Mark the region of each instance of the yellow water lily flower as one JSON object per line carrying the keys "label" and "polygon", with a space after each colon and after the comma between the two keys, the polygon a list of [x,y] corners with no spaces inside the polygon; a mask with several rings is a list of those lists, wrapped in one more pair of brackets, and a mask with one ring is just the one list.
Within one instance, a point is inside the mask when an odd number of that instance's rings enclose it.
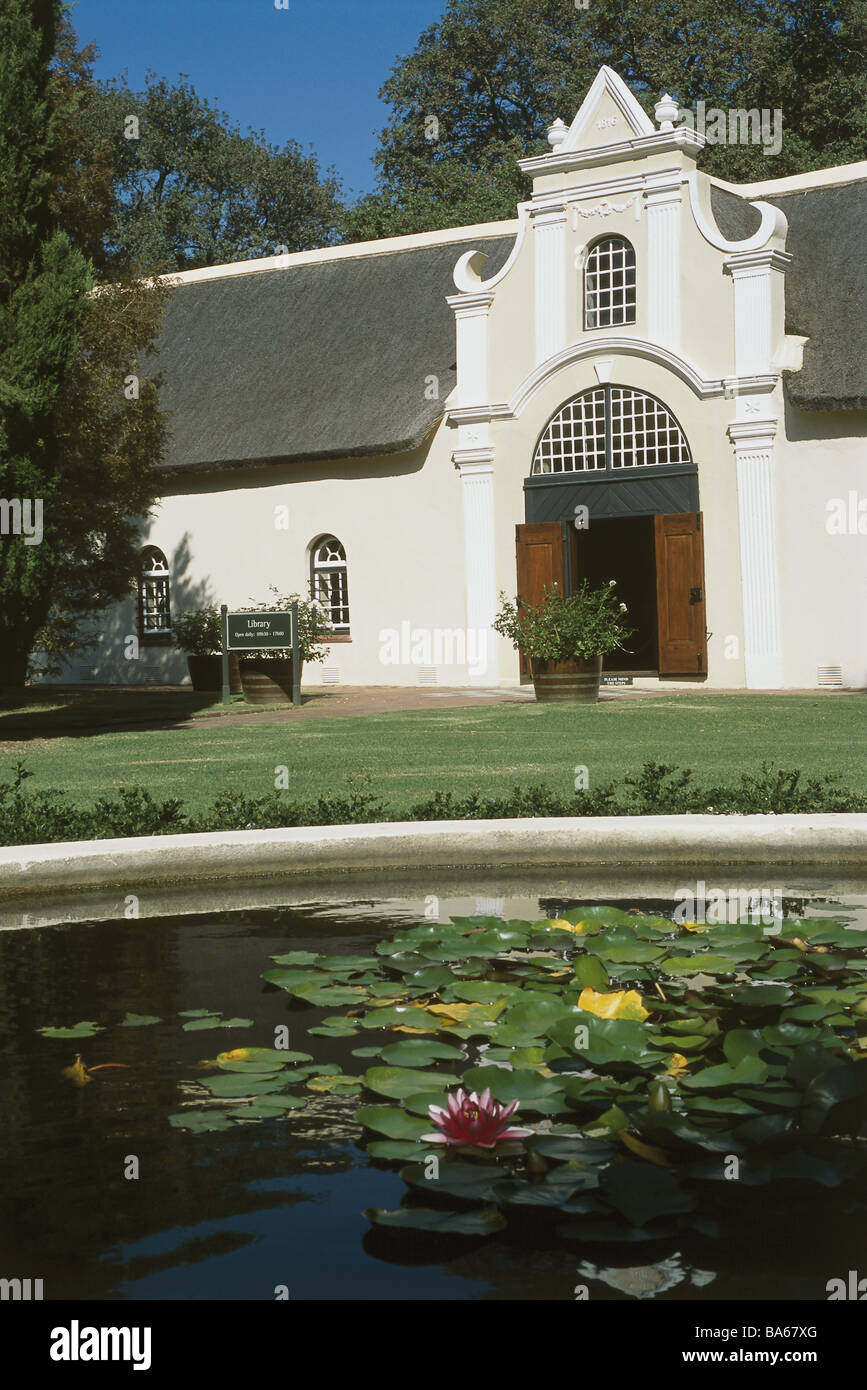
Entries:
{"label": "yellow water lily flower", "polygon": [[687,1058],[683,1055],[675,1052],[669,1057],[669,1064],[667,1068],[667,1074],[673,1077],[680,1077],[688,1074],[689,1070]]}
{"label": "yellow water lily flower", "polygon": [[579,1009],[605,1019],[627,1019],[641,1021],[647,1017],[650,1012],[643,1007],[641,995],[635,990],[618,991],[610,993],[601,993],[588,986],[581,993],[578,1000]]}

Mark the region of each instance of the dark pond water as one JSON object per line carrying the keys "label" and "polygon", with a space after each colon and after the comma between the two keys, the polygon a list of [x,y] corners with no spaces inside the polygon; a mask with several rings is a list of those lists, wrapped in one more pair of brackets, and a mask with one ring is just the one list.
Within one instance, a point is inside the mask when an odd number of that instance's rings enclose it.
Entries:
{"label": "dark pond water", "polygon": [[[226,1132],[191,1134],[168,1124],[203,1073],[200,1064],[226,1048],[273,1045],[276,1026],[289,1024],[292,1047],[355,1074],[369,1064],[350,1055],[368,1037],[309,1037],[307,1030],[340,1009],[310,1007],[260,978],[274,954],[297,950],[363,954],[396,928],[423,920],[409,910],[359,905],[275,909],[175,918],[55,926],[0,933],[0,1277],[43,1278],[45,1299],[273,1299],[279,1285],[294,1299],[573,1299],[575,1285],[588,1284],[592,1298],[823,1299],[826,1278],[864,1265],[864,1229],[823,1193],[822,1219],[804,1240],[802,1215],[794,1209],[787,1229],[746,1229],[723,1242],[692,1238],[649,1245],[568,1247],[525,1227],[482,1242],[456,1240],[435,1247],[368,1226],[363,1208],[398,1208],[407,1190],[394,1164],[372,1162],[359,1143],[355,1097],[319,1095],[286,1119],[237,1124]],[[254,1021],[251,1027],[184,1032],[181,1010],[210,1009]],[[38,1028],[94,1020],[105,1030],[81,1041],[44,1038]],[[62,1074],[80,1050],[87,1067],[123,1062],[126,1069],[101,1071],[81,1087]],[[127,1011],[164,1020],[148,1027],[118,1027]],[[124,1177],[130,1156],[138,1158],[139,1178]]]}

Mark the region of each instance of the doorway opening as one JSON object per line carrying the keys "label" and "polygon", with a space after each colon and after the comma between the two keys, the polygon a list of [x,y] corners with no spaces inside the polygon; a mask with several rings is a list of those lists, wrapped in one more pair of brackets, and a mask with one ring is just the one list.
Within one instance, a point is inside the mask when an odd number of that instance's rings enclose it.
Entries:
{"label": "doorway opening", "polygon": [[629,625],[636,630],[625,642],[626,649],[610,653],[603,658],[603,673],[656,675],[659,669],[657,582],[654,524],[653,516],[634,516],[622,518],[594,520],[588,529],[577,533],[578,575],[594,588],[615,580],[618,599],[627,605]]}

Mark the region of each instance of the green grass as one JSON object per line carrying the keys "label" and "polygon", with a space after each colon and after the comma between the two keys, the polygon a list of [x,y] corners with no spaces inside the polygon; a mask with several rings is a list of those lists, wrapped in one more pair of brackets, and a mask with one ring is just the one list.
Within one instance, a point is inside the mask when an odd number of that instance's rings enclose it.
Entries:
{"label": "green grass", "polygon": [[800,769],[805,777],[839,774],[852,790],[867,791],[867,740],[864,697],[857,693],[836,696],[675,694],[658,699],[613,701],[593,706],[541,706],[534,703],[297,720],[289,710],[283,723],[266,724],[253,719],[222,727],[200,729],[189,716],[209,711],[209,697],[176,692],[147,694],[147,718],[153,723],[173,717],[188,721],[173,729],[135,728],[93,733],[94,718],[110,705],[118,725],[128,721],[138,692],[93,692],[93,704],[69,698],[64,717],[77,719],[73,736],[61,736],[52,697],[36,708],[0,711],[0,776],[7,777],[20,757],[33,774],[27,790],[56,787],[82,807],[122,785],[143,785],[156,797],[178,796],[190,810],[203,810],[221,788],[233,787],[254,797],[274,790],[275,767],[287,765],[293,798],[347,790],[349,778],[363,775],[391,807],[405,807],[439,789],[504,794],[514,786],[543,783],[566,795],[573,789],[576,765],[588,767],[590,787],[638,770],[648,760],[695,769],[701,782],[731,784],[766,760],[775,767]]}

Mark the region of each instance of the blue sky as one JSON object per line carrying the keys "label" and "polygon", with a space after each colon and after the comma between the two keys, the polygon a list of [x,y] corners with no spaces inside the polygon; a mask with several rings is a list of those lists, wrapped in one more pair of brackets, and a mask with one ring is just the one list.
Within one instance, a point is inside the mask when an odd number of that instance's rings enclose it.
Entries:
{"label": "blue sky", "polygon": [[274,0],[77,0],[71,15],[81,41],[95,41],[102,53],[94,72],[103,79],[126,72],[133,88],[142,87],[148,68],[171,80],[185,72],[197,91],[246,129],[262,130],[277,145],[291,138],[316,150],[323,170],[333,163],[348,193],[367,192],[373,185],[372,155],[388,112],[376,96],[397,57],[412,52],[420,33],[443,14],[447,0],[289,0],[289,10],[275,10]]}

